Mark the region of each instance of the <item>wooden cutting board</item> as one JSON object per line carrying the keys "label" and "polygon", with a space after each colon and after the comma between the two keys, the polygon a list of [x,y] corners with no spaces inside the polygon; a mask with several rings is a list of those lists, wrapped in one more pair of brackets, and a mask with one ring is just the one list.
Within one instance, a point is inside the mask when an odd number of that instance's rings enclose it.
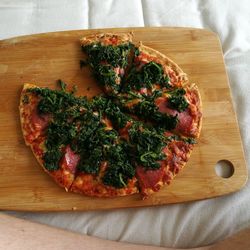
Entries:
{"label": "wooden cutting board", "polygon": [[[233,192],[242,188],[247,179],[247,173],[239,130],[232,102],[219,39],[214,33],[206,30],[183,28],[124,28],[122,29],[90,30],[59,32],[20,37],[0,41],[0,192],[0,209],[41,211],[86,210],[132,207],[148,206],[189,201],[214,197]],[[146,200],[142,201],[139,195],[108,199],[95,198],[87,197],[72,193],[67,193],[55,183],[42,169],[36,161],[29,148],[25,146],[20,127],[18,108],[20,92],[24,82],[35,83],[41,86],[55,87],[56,79],[62,79],[66,82],[78,85],[78,94],[92,96],[99,91],[88,69],[80,70],[79,61],[83,56],[79,44],[79,37],[98,32],[127,32],[134,31],[135,39],[165,54],[175,61],[188,74],[190,81],[198,84],[201,93],[203,104],[203,124],[201,136],[186,167],[169,186],[164,187],[161,191]],[[221,160],[227,160],[233,165],[234,173],[230,178],[222,178],[215,173],[215,164]]]}

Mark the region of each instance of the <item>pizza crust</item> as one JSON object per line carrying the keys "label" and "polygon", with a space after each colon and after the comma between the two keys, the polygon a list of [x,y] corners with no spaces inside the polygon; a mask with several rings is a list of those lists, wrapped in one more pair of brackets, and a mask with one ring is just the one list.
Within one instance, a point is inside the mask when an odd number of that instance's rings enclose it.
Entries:
{"label": "pizza crust", "polygon": [[192,92],[194,95],[196,100],[195,105],[197,109],[197,112],[194,123],[194,128],[195,126],[196,130],[194,134],[194,137],[198,139],[200,136],[202,125],[202,102],[200,93],[198,87],[195,83],[194,83],[189,86],[186,85],[185,89],[188,91]]}
{"label": "pizza crust", "polygon": [[84,46],[94,43],[100,43],[104,45],[108,45],[111,44],[112,39],[115,39],[116,41],[116,45],[125,43],[132,42],[133,34],[132,32],[128,33],[103,33],[91,35],[81,38],[80,41],[81,45]]}
{"label": "pizza crust", "polygon": [[25,83],[23,87],[20,98],[19,106],[20,120],[22,132],[25,142],[25,143],[28,147],[30,145],[30,141],[27,138],[27,136],[29,136],[30,131],[27,130],[32,130],[31,125],[28,121],[29,117],[30,115],[31,117],[32,107],[33,109],[32,105],[26,106],[24,102],[25,94],[30,102],[34,100],[32,93],[26,93],[26,90],[31,88],[35,88],[36,86],[36,85],[28,83]]}

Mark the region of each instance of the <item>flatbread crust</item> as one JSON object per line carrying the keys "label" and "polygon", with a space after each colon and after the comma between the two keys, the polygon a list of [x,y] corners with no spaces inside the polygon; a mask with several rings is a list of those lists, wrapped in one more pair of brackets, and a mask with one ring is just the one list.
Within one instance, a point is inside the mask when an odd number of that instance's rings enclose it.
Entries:
{"label": "flatbread crust", "polygon": [[186,85],[185,89],[187,93],[191,93],[189,100],[190,104],[191,102],[195,108],[196,108],[195,113],[196,114],[194,118],[192,133],[193,137],[198,139],[200,136],[202,125],[202,102],[200,93],[198,87],[194,82],[193,84],[189,85],[191,86]]}
{"label": "flatbread crust", "polygon": [[132,32],[128,33],[103,33],[90,35],[82,38],[80,40],[81,45],[84,46],[94,43],[100,43],[103,45],[119,45],[125,43],[132,42],[133,34]]}
{"label": "flatbread crust", "polygon": [[70,189],[70,191],[71,191],[89,196],[102,197],[108,197],[125,196],[134,194],[139,192],[137,185],[137,181],[136,177],[134,177],[128,181],[128,183],[126,187],[122,188],[115,188],[111,186],[104,185],[100,180],[101,176],[97,176],[89,174],[81,173],[76,177]]}

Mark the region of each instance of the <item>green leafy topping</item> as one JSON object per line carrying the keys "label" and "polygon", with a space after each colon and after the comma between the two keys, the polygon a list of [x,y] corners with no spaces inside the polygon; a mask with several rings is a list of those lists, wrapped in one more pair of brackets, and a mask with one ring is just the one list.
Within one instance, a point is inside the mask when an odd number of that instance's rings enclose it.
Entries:
{"label": "green leafy topping", "polygon": [[134,123],[132,127],[129,130],[129,136],[130,142],[133,146],[135,151],[136,159],[137,164],[143,166],[147,169],[157,169],[161,166],[160,165],[158,161],[162,160],[166,157],[165,156],[162,152],[163,149],[166,145],[165,138],[162,132],[160,132],[155,129],[151,127],[150,128],[146,128],[141,126],[141,123]]}
{"label": "green leafy topping", "polygon": [[139,56],[140,54],[140,50],[137,48],[134,49],[134,54],[135,56]]}
{"label": "green leafy topping", "polygon": [[184,89],[180,88],[181,89],[177,89],[171,92],[171,95],[169,99],[168,98],[168,103],[169,107],[178,111],[181,112],[185,111],[188,107],[189,105],[184,95],[186,94],[186,91]]}
{"label": "green leafy topping", "polygon": [[130,43],[127,43],[119,45],[114,46],[110,45],[103,45],[100,43],[94,43],[89,45],[85,46],[82,47],[83,51],[88,55],[88,62],[94,66],[94,67],[101,62],[106,62],[112,66],[114,67],[118,67],[119,66],[123,68],[123,67],[127,66],[128,55],[130,51],[131,45]]}
{"label": "green leafy topping", "polygon": [[66,146],[66,145],[70,144],[73,139],[76,135],[77,134],[77,130],[76,127],[69,123],[61,123],[63,124],[52,122],[49,126],[47,132],[46,146],[48,150],[52,150],[54,148],[58,148],[62,145]]}
{"label": "green leafy topping", "polygon": [[101,65],[97,65],[94,69],[94,72],[97,79],[102,85],[108,88],[112,88],[114,90],[112,91],[118,92],[120,89],[120,85],[116,83],[119,81],[118,76],[115,72],[111,65],[103,64],[99,64]]}
{"label": "green leafy topping", "polygon": [[103,45],[100,43],[93,43],[82,47],[83,51],[86,53],[88,57],[87,62],[93,69],[95,77],[99,81],[101,85],[108,89],[112,89],[111,93],[112,92],[118,93],[120,90],[120,78],[119,80],[120,75],[115,70],[115,68],[120,68],[124,69],[128,64],[128,56],[130,52],[132,45],[129,43],[122,44],[114,46],[112,45]]}
{"label": "green leafy topping", "polygon": [[55,171],[59,169],[59,161],[62,156],[62,154],[60,150],[58,149],[53,149],[49,151],[48,151],[44,154],[43,159],[45,163],[45,168],[49,171]]}
{"label": "green leafy topping", "polygon": [[[157,107],[155,103],[155,99],[160,96],[161,96],[162,92],[157,90],[151,95],[149,95],[137,94],[133,92],[128,92],[126,96],[121,95],[116,101],[117,104],[122,112],[128,112],[132,114],[135,114],[138,118],[150,123],[154,124],[157,128],[163,128],[167,130],[173,130],[176,126],[178,122],[178,116],[176,115],[171,115],[164,113],[160,112],[158,107]],[[131,100],[132,101],[136,100],[138,101],[130,106],[129,104]]]}
{"label": "green leafy topping", "polygon": [[169,79],[167,75],[165,76],[162,66],[162,65],[159,64],[151,61],[143,66],[139,71],[136,66],[132,68],[127,78],[127,84],[123,91],[127,91],[132,89],[139,90],[142,88],[145,88],[152,89],[154,83],[155,84],[160,84],[162,88],[163,87],[169,88],[171,87],[169,84]]}
{"label": "green leafy topping", "polygon": [[85,154],[84,157],[82,157],[80,162],[77,168],[78,168],[79,171],[92,174],[97,174],[99,171],[100,166],[102,159],[103,154],[102,153],[102,148],[100,147],[98,147],[94,149],[88,157],[87,158]]}
{"label": "green leafy topping", "polygon": [[65,92],[66,90],[67,84],[65,83],[60,79],[59,78],[58,83],[61,88],[61,90]]}
{"label": "green leafy topping", "polygon": [[62,90],[51,90],[47,88],[33,88],[26,90],[29,92],[35,93],[37,95],[41,96],[42,98],[38,105],[38,111],[43,114],[57,114],[63,112],[67,110],[72,110],[72,107],[76,106],[80,106],[83,108],[87,108],[88,106],[88,102],[86,98],[87,97],[76,97],[71,93],[66,92]]}
{"label": "green leafy topping", "polygon": [[160,127],[169,130],[171,130],[175,128],[178,122],[178,118],[176,114],[175,116],[159,112],[158,108],[155,104],[155,99],[160,96],[161,96],[162,92],[163,91],[156,91],[150,96],[142,95],[139,102],[135,105],[134,105],[130,111],[137,115],[138,117],[143,119],[146,121],[152,121],[158,125],[155,126]]}
{"label": "green leafy topping", "polygon": [[185,138],[184,141],[189,144],[196,144],[197,142],[194,138],[188,137],[189,138]]}
{"label": "green leafy topping", "polygon": [[111,99],[109,99],[104,96],[95,96],[97,97],[93,98],[92,104],[92,108],[95,110],[101,110],[105,111],[106,116],[111,120],[114,127],[119,128],[117,129],[122,128],[126,125],[127,121],[131,120],[131,118],[123,112],[121,110],[117,104]]}
{"label": "green leafy topping", "polygon": [[103,177],[102,180],[105,185],[109,185],[118,188],[122,188],[126,186],[129,179],[133,178],[135,174],[135,169],[133,165],[132,165],[130,161],[128,144],[125,142],[120,142],[122,143],[112,146],[106,150],[106,159],[108,160],[109,164],[108,168]]}

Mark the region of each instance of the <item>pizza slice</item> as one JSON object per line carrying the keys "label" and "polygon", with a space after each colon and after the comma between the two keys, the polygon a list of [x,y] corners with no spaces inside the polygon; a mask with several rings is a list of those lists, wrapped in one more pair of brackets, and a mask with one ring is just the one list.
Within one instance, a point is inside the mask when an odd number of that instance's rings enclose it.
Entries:
{"label": "pizza slice", "polygon": [[73,152],[69,144],[70,140],[66,141],[65,138],[60,141],[59,137],[63,135],[64,131],[54,122],[55,117],[52,111],[58,109],[59,113],[59,105],[63,103],[64,100],[62,92],[39,88],[35,85],[31,84],[25,84],[21,93],[20,106],[19,105],[21,123],[24,139],[27,146],[30,146],[36,158],[45,171],[61,186],[68,190],[74,179],[77,164],[79,160],[79,156]]}
{"label": "pizza slice", "polygon": [[90,65],[98,82],[103,88],[106,94],[115,95],[120,92],[123,77],[128,66],[131,52],[132,44],[132,33],[123,34],[119,34],[105,33],[106,34],[89,35],[91,36],[83,37],[80,41],[83,52],[87,55],[87,59],[85,63]]}
{"label": "pizza slice", "polygon": [[129,120],[125,126],[119,130],[119,134],[124,140],[128,141],[132,151],[133,161],[136,171],[135,175],[138,181],[138,187],[144,200],[151,194],[159,191],[164,185],[169,184],[173,179],[186,164],[189,158],[193,148],[196,142],[193,138],[180,136],[170,132],[155,128],[151,126],[135,120]]}
{"label": "pizza slice", "polygon": [[163,148],[162,153],[166,159],[159,161],[160,167],[157,169],[146,169],[140,165],[136,169],[136,175],[138,179],[140,190],[144,200],[150,195],[154,193],[159,191],[164,185],[169,185],[174,178],[179,172],[186,164],[189,158],[192,151],[193,147],[189,140],[184,140],[180,139],[178,140],[174,139],[168,143],[166,147]]}
{"label": "pizza slice", "polygon": [[190,137],[198,138],[201,130],[201,98],[197,86],[194,83],[190,86],[186,85],[185,87],[172,88],[164,91],[156,89],[152,95],[138,94],[128,92],[126,95],[120,95],[116,100],[116,102],[124,111],[134,115],[145,122],[151,123],[166,130],[173,131],[178,134]]}
{"label": "pizza slice", "polygon": [[[75,142],[78,146],[79,144],[82,157],[78,167],[77,176],[71,187],[71,191],[91,196],[102,197],[110,197],[130,195],[136,193],[138,193],[137,180],[135,176],[135,169],[130,154],[130,149],[128,143],[120,137],[118,129],[126,124],[128,117],[120,111],[118,107],[114,105],[106,96],[96,96],[91,102],[91,109],[96,116],[101,116],[102,125],[93,130],[93,125],[89,126],[89,124],[83,125],[79,135]],[[88,122],[92,123],[93,116],[88,118]]]}
{"label": "pizza slice", "polygon": [[173,87],[182,87],[189,81],[186,75],[179,66],[166,56],[159,52],[155,50],[140,43],[139,46],[135,46],[135,48],[133,51],[133,59],[123,87],[122,89],[122,93],[132,92],[147,95],[152,95],[154,91],[159,89],[163,90],[170,89]]}
{"label": "pizza slice", "polygon": [[[101,96],[97,97],[90,101],[83,97],[76,97],[71,93],[61,90],[53,90],[46,88],[40,88],[34,85],[26,84],[21,94],[20,109],[21,124],[25,141],[28,146],[30,146],[36,158],[46,172],[61,186],[67,190],[93,196],[106,197],[120,196],[132,194],[138,192],[135,170],[130,160],[128,148],[128,144],[124,141],[120,139],[118,132],[114,129],[112,121],[117,126],[122,126],[122,113],[118,114],[119,110],[105,97]],[[37,119],[42,121],[47,120],[46,125],[40,126],[37,125]],[[32,128],[38,128],[41,130],[36,130]],[[34,119],[33,115],[39,118]]]}

